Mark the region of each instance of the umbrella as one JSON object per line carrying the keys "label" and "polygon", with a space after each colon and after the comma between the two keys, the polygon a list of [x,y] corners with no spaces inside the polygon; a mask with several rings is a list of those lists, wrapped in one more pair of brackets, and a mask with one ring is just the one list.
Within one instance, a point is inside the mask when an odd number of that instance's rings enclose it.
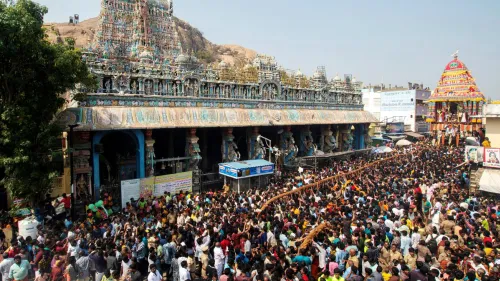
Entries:
{"label": "umbrella", "polygon": [[403,139],[399,140],[396,144],[396,146],[407,146],[412,144],[411,142],[405,139]]}
{"label": "umbrella", "polygon": [[375,153],[389,153],[393,151],[390,147],[379,147],[376,151],[375,149]]}
{"label": "umbrella", "polygon": [[383,153],[389,153],[393,151],[393,149],[389,147],[384,147],[382,150]]}
{"label": "umbrella", "polygon": [[480,145],[474,137],[467,137],[465,141],[466,145],[478,146]]}

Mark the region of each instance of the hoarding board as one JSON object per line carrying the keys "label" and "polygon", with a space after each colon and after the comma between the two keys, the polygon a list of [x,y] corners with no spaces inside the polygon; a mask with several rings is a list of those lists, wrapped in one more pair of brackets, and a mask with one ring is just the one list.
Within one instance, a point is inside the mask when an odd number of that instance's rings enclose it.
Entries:
{"label": "hoarding board", "polygon": [[483,167],[489,167],[500,168],[500,148],[485,148],[484,157]]}

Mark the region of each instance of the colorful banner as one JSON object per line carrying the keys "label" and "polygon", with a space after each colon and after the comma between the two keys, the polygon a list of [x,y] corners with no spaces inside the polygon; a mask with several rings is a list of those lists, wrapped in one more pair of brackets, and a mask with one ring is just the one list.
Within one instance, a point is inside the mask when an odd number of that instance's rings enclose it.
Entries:
{"label": "colorful banner", "polygon": [[402,134],[405,132],[404,127],[404,122],[395,122],[393,123],[387,123],[386,128],[386,133],[389,134]]}
{"label": "colorful banner", "polygon": [[475,163],[482,162],[483,162],[484,148],[485,147],[475,146],[466,146],[465,149],[465,161],[469,162],[471,161]]}
{"label": "colorful banner", "polygon": [[164,192],[170,192],[174,194],[181,192],[179,191],[188,192],[192,192],[192,171],[187,172],[140,179],[136,179],[121,181],[121,194],[122,208],[126,207],[126,202],[130,202],[131,197],[136,200],[140,198],[146,198],[154,196],[159,196],[164,194]]}
{"label": "colorful banner", "polygon": [[163,195],[164,192],[179,193],[180,191],[187,192],[192,192],[192,171],[187,172],[179,173],[175,174],[160,176],[156,177],[154,195],[156,196]]}
{"label": "colorful banner", "polygon": [[155,186],[155,177],[150,177],[152,178],[146,178],[140,179],[140,197],[143,198],[148,198],[152,196],[154,192]]}
{"label": "colorful banner", "polygon": [[484,159],[483,166],[485,167],[489,167],[500,168],[500,148],[486,148],[485,151],[484,155]]}

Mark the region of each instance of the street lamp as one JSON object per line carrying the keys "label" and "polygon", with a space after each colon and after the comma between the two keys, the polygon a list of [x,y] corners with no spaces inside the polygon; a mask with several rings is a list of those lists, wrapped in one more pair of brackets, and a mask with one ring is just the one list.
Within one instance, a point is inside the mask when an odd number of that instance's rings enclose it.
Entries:
{"label": "street lamp", "polygon": [[74,128],[78,127],[80,125],[79,123],[68,125],[69,129],[70,127],[69,136],[68,148],[70,152],[69,156],[70,158],[70,172],[71,192],[71,216],[72,220],[74,220],[75,212],[75,202],[76,204],[75,193],[74,174],[73,155],[74,151],[73,146],[73,136]]}
{"label": "street lamp", "polygon": [[271,140],[260,135],[257,138],[257,142],[259,142],[262,138],[266,143],[267,148],[268,146],[269,154],[269,162],[273,162],[271,160],[272,148],[271,144]]}

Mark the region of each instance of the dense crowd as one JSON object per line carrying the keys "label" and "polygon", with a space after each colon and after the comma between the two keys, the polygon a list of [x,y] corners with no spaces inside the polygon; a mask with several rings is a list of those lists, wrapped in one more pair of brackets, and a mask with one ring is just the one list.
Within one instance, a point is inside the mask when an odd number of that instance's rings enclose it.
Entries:
{"label": "dense crowd", "polygon": [[[3,259],[0,263],[1,281],[48,280],[86,281],[139,280],[158,281],[162,280],[283,281],[429,281],[450,280],[479,281],[499,280],[500,252],[498,248],[498,203],[494,200],[469,194],[469,177],[468,164],[459,166],[463,160],[463,150],[455,147],[435,147],[421,143],[399,152],[403,156],[383,161],[383,164],[373,165],[354,175],[342,176],[369,163],[368,158],[356,158],[337,162],[318,171],[285,172],[272,180],[268,187],[238,194],[228,188],[197,194],[188,193],[170,194],[154,198],[143,198],[129,202],[122,212],[102,217],[94,217],[90,211],[86,221],[76,222],[56,223],[39,230],[38,237],[17,237],[7,242],[1,237]],[[335,175],[342,175],[304,191],[298,188]],[[297,192],[281,198],[263,209],[263,204],[275,196],[293,190]],[[313,237],[315,229],[324,222],[329,225]]]}

